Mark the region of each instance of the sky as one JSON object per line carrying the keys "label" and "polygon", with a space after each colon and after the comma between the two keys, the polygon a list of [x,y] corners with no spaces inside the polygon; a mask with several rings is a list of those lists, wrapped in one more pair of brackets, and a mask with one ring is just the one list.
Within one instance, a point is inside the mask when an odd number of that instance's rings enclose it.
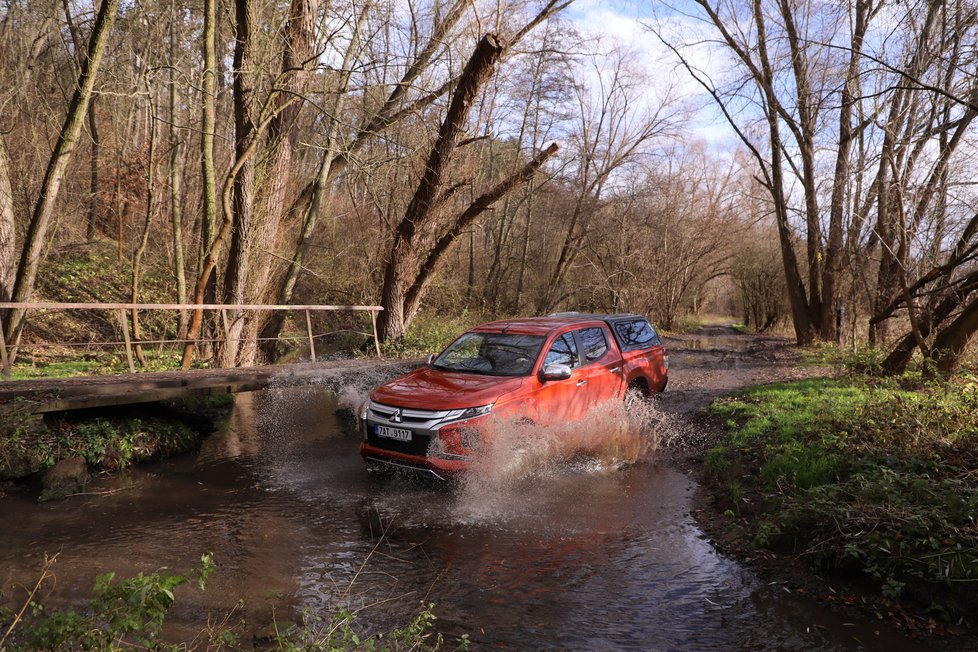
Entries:
{"label": "sky", "polygon": [[[584,36],[602,39],[610,45],[624,45],[637,54],[639,63],[650,77],[654,88],[661,89],[671,86],[682,95],[690,98],[690,105],[695,111],[693,137],[701,139],[714,148],[727,149],[736,145],[736,137],[701,86],[680,67],[673,54],[648,27],[659,26],[665,35],[681,36],[687,41],[698,41],[713,38],[711,26],[696,18],[698,8],[689,0],[578,0],[566,10],[566,16]],[[692,56],[698,67],[709,72],[715,78],[721,78],[727,62],[726,53],[719,48],[704,45],[686,50],[687,56]]]}

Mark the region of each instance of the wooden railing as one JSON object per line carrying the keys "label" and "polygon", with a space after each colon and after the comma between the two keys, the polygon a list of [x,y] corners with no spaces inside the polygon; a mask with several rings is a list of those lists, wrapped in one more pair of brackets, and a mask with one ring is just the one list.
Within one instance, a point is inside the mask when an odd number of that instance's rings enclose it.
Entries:
{"label": "wooden railing", "polygon": [[[215,311],[221,313],[226,342],[228,335],[227,311],[279,311],[304,312],[311,359],[315,359],[315,339],[312,328],[311,312],[334,311],[369,312],[376,354],[381,355],[377,330],[377,314],[384,309],[378,306],[332,305],[276,305],[254,304],[164,304],[114,303],[0,302],[0,310],[12,309],[27,310],[103,310],[116,313],[124,338],[123,342],[102,342],[97,344],[125,346],[130,373],[136,371],[133,356],[133,343],[131,339],[128,313],[136,311],[170,310],[174,311],[193,310]],[[11,370],[10,357],[2,320],[0,320],[0,359],[5,377],[9,377]],[[139,340],[136,345],[163,344],[188,344],[191,340],[175,338],[163,340]]]}

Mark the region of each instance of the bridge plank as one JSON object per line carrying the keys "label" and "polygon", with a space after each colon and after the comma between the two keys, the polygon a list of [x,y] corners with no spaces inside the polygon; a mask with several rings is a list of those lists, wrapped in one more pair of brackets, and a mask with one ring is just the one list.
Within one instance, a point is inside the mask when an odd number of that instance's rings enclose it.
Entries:
{"label": "bridge plank", "polygon": [[343,360],[345,361],[311,362],[230,369],[155,372],[106,376],[8,381],[0,382],[0,412],[11,409],[26,409],[35,414],[70,410],[144,403],[170,399],[310,384],[319,384],[335,390],[363,376],[380,380],[420,366],[422,361]]}

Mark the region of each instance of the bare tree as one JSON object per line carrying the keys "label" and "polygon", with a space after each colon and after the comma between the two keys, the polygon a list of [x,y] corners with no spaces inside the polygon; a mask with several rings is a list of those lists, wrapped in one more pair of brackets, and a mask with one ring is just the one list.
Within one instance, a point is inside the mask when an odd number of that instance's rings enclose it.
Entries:
{"label": "bare tree", "polygon": [[[830,14],[814,20],[809,7],[786,0],[739,2],[696,0],[707,20],[713,25],[744,75],[720,89],[706,73],[696,68],[683,49],[657,31],[663,42],[673,49],[683,66],[710,95],[753,157],[769,194],[776,220],[796,339],[800,343],[810,343],[816,335],[834,338],[834,316],[839,271],[845,258],[845,199],[848,195],[850,145],[860,127],[852,124],[862,44],[871,17],[879,7],[870,0],[856,0],[852,26],[844,31],[837,27],[839,18]],[[835,179],[842,187],[832,189],[827,243],[822,222],[817,137],[827,118],[836,83],[831,72],[838,67],[833,39],[837,33],[850,35],[850,40],[841,46],[850,56],[845,78],[838,85],[842,87],[838,119],[840,137],[835,148]],[[794,250],[790,183],[800,185],[805,249],[803,258]],[[750,123],[756,116],[764,125],[763,132]],[[740,110],[743,103],[755,107],[756,114]],[[807,274],[802,273],[801,262],[807,264]]]}
{"label": "bare tree", "polygon": [[[168,144],[169,148],[168,173],[170,188],[169,205],[172,230],[173,266],[176,285],[176,298],[178,303],[186,303],[187,295],[182,201],[183,203],[182,170],[181,160],[183,147],[179,136],[178,121],[180,95],[177,85],[177,16],[175,0],[170,0],[168,35],[168,120]],[[182,309],[178,314],[178,338],[185,338],[188,326],[188,313]]]}
{"label": "bare tree", "polygon": [[[769,191],[778,229],[797,340],[838,339],[837,324],[843,301],[842,286],[850,286],[849,303],[857,301],[859,287],[870,315],[869,342],[881,346],[888,341],[890,320],[899,314],[909,323],[910,333],[900,338],[886,366],[901,370],[918,347],[927,355],[950,359],[953,355],[933,351],[942,338],[939,330],[963,314],[971,237],[949,218],[953,211],[974,210],[952,200],[950,170],[962,151],[976,114],[974,77],[966,72],[974,57],[960,46],[973,37],[976,13],[967,3],[926,2],[920,7],[905,4],[900,19],[874,24],[885,4],[874,0],[853,0],[842,13],[828,6],[795,3],[788,0],[696,0],[743,75],[719,85],[664,34],[683,66],[709,93],[755,159],[760,176]],[[866,41],[871,30],[888,30],[885,49]],[[803,233],[804,253],[796,252],[792,242]],[[819,172],[831,164],[821,152],[832,152],[831,177]],[[828,214],[818,204],[829,193]],[[957,240],[958,245],[948,252],[945,243]],[[758,124],[765,125],[765,137],[759,137]],[[852,278],[843,278],[847,260]],[[954,321],[966,330],[967,318]]]}
{"label": "bare tree", "polygon": [[[147,149],[147,154],[145,212],[140,235],[132,255],[130,294],[131,303],[139,303],[141,285],[143,270],[143,260],[148,244],[153,217],[156,211],[157,141],[158,137],[157,100],[151,87],[152,81],[148,75],[146,81],[147,86],[148,104],[149,139]],[[131,324],[132,336],[135,341],[134,353],[142,366],[146,366],[146,360],[140,342],[142,335],[138,310],[131,310]]]}
{"label": "bare tree", "polygon": [[[88,47],[88,52],[80,71],[77,86],[73,94],[60,134],[50,158],[38,198],[28,225],[17,271],[11,299],[21,303],[28,302],[32,296],[42,253],[55,208],[55,203],[69,162],[79,140],[102,58],[107,48],[112,26],[120,0],[103,0],[96,17]],[[8,315],[6,332],[9,344],[16,345],[23,330],[26,313],[24,309],[14,309]]]}
{"label": "bare tree", "polygon": [[[91,139],[90,156],[90,194],[88,212],[86,224],[86,236],[89,241],[93,240],[96,234],[99,183],[100,147],[100,140],[96,110],[98,95],[94,93],[88,105],[87,118],[89,133]],[[79,70],[84,63],[84,59],[87,55],[81,34],[75,23],[68,0],[62,0],[62,4],[66,21],[78,64]]]}
{"label": "bare tree", "polygon": [[656,105],[643,107],[639,97],[645,94],[647,80],[640,80],[631,74],[629,58],[624,52],[615,49],[609,57],[593,56],[587,63],[598,80],[594,87],[584,83],[577,84],[575,91],[577,125],[572,132],[571,175],[570,183],[574,193],[574,202],[558,248],[557,259],[552,264],[546,289],[537,302],[537,312],[548,312],[565,300],[565,281],[587,240],[593,223],[602,209],[608,187],[614,185],[614,175],[648,154],[648,145],[658,137],[668,134],[675,122],[674,103],[668,92]]}
{"label": "bare tree", "polygon": [[558,149],[553,145],[538,154],[520,170],[481,195],[463,210],[452,217],[446,226],[438,219],[459,188],[448,184],[449,165],[463,135],[468,116],[481,88],[492,75],[505,46],[496,35],[488,34],[481,39],[463,71],[413,197],[396,229],[393,245],[385,265],[381,304],[384,308],[378,325],[380,337],[385,340],[400,340],[416,312],[431,275],[446,250],[469,224],[519,183],[524,182]]}

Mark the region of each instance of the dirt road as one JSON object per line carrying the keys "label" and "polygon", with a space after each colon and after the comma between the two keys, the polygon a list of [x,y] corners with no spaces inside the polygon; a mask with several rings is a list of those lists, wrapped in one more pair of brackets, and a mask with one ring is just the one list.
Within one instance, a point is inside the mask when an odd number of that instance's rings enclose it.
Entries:
{"label": "dirt road", "polygon": [[832,372],[827,368],[801,364],[801,354],[790,339],[769,336],[740,334],[728,326],[705,326],[696,334],[665,338],[670,360],[669,387],[659,400],[660,409],[667,417],[664,449],[671,460],[685,467],[690,458],[697,458],[716,443],[720,433],[701,413],[716,397],[753,385],[825,375]]}

